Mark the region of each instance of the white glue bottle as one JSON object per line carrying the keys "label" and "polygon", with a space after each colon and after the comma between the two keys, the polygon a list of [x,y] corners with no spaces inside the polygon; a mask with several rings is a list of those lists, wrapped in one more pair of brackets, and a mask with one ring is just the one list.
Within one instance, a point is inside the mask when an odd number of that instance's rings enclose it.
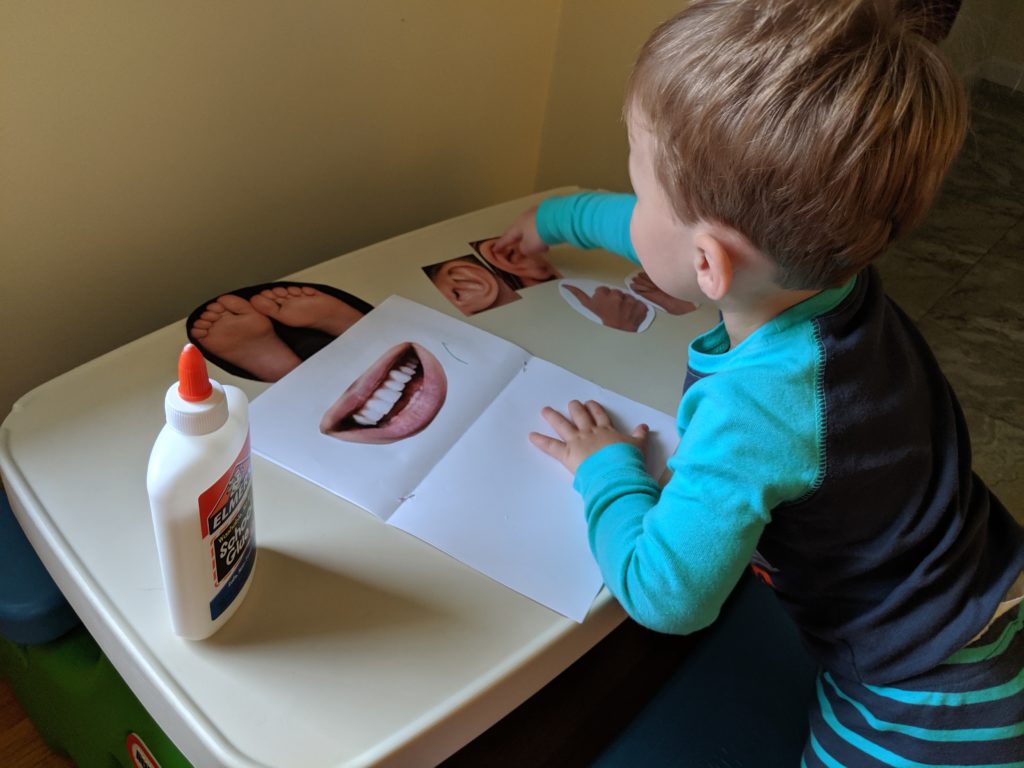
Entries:
{"label": "white glue bottle", "polygon": [[175,634],[190,639],[204,639],[219,629],[240,605],[250,585],[256,554],[248,413],[248,399],[239,388],[209,380],[205,361],[197,348],[188,343],[179,357],[179,381],[168,389],[165,398],[166,423],[157,438],[148,463],[147,486],[162,573]]}

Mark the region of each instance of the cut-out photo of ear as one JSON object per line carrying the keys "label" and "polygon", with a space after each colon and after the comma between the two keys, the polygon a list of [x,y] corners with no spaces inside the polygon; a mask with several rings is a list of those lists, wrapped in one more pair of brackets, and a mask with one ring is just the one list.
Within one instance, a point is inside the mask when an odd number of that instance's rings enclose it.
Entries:
{"label": "cut-out photo of ear", "polygon": [[561,279],[562,275],[556,270],[543,253],[528,255],[521,253],[517,245],[512,245],[503,253],[496,253],[493,249],[493,244],[500,238],[493,237],[469,243],[481,258],[513,287],[517,289],[526,288],[553,280]]}
{"label": "cut-out photo of ear", "polygon": [[458,309],[466,316],[505,305],[520,299],[519,295],[503,280],[474,256],[470,254],[423,267],[423,271],[441,293]]}
{"label": "cut-out photo of ear", "polygon": [[279,281],[236,289],[208,300],[195,309],[186,320],[187,337],[211,363],[236,376],[266,382],[275,382],[335,339],[372,309],[372,305],[346,292],[321,284]]}
{"label": "cut-out photo of ear", "polygon": [[646,303],[630,292],[617,287],[591,280],[573,279],[559,282],[559,292],[570,306],[589,320],[613,329],[637,333],[646,330],[654,319],[655,311]]}
{"label": "cut-out photo of ear", "polygon": [[685,315],[697,309],[700,304],[676,298],[666,293],[656,286],[646,272],[641,270],[632,273],[626,277],[624,283],[629,290],[654,308],[672,315]]}

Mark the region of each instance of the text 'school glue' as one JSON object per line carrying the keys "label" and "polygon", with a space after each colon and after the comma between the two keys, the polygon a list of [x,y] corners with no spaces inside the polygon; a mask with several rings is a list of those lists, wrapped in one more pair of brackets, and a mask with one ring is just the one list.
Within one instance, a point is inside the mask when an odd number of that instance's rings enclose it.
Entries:
{"label": "text 'school glue'", "polygon": [[187,639],[207,638],[222,626],[240,605],[249,587],[256,555],[247,395],[235,386],[223,386],[209,379],[205,361],[197,348],[188,343],[179,357],[179,381],[168,389],[165,398],[166,423],[157,438],[148,463],[147,485],[161,567],[174,631]]}

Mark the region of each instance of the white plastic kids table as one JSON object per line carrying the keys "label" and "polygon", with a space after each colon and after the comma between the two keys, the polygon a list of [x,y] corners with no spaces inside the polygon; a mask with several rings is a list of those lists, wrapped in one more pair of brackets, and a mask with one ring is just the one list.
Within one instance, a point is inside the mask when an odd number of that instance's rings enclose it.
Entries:
{"label": "white plastic kids table", "polygon": [[[271,766],[426,765],[442,760],[515,708],[613,629],[624,618],[620,606],[603,590],[582,625],[560,616],[270,462],[253,457],[258,561],[249,595],[229,623],[208,641],[188,642],[171,633],[144,485],[148,453],[163,422],[163,394],[176,374],[176,358],[186,338],[183,323],[176,323],[104,355],[33,390],[21,399],[0,428],[0,470],[18,520],[67,599],[138,697],[186,756],[197,766]],[[718,319],[708,307],[676,318],[662,313],[643,334],[624,333],[594,324],[567,306],[553,281],[523,290],[521,300],[468,318],[468,322],[509,339],[532,353],[667,413],[673,413],[682,389],[688,340]],[[332,285],[377,305],[393,292],[461,318],[428,280],[420,267],[472,252],[467,243],[499,234],[518,213],[550,193],[516,200],[443,222],[322,263],[287,279]],[[549,256],[563,275],[620,284],[634,266],[609,254],[558,247]],[[253,399],[267,386],[210,369],[216,379],[238,385]]]}

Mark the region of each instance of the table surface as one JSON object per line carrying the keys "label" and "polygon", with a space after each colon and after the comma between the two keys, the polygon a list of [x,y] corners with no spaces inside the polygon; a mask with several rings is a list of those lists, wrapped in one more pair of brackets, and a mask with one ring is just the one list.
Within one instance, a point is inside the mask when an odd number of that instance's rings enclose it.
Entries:
{"label": "table surface", "polygon": [[[212,638],[197,643],[179,639],[170,629],[144,482],[150,449],[163,423],[163,394],[175,377],[177,357],[186,335],[181,321],[145,336],[46,383],[20,398],[0,429],[0,469],[16,515],[58,585],[128,684],[186,756],[196,765],[263,766],[421,765],[440,761],[504,716],[595,644],[624,618],[621,608],[603,589],[583,624],[564,618],[287,471],[253,456],[258,559],[250,592],[233,618]],[[524,208],[561,189],[515,200],[450,220],[335,258],[286,278],[332,285],[377,305],[393,292],[467,321],[594,381],[667,413],[675,413],[685,372],[687,343],[718,319],[711,307],[677,318],[661,312],[647,331],[633,334],[607,329],[582,317],[561,298],[555,281],[526,289],[519,301],[465,319],[431,284],[420,267],[472,252],[468,243],[499,234]],[[602,251],[583,252],[560,245],[549,256],[564,277],[590,278],[620,285],[636,265]],[[267,386],[210,369],[213,376],[256,397]]]}

